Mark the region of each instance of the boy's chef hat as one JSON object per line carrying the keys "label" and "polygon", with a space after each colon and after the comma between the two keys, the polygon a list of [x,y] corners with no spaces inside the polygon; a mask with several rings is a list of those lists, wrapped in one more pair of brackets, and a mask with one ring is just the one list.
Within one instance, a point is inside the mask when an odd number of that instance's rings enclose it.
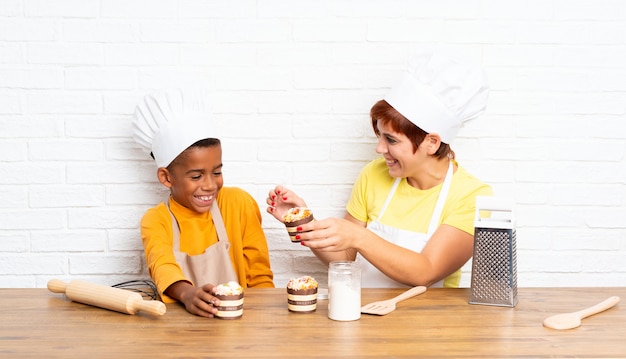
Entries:
{"label": "boy's chef hat", "polygon": [[480,66],[472,63],[446,48],[439,47],[434,51],[430,51],[427,56],[420,61],[414,61],[408,72],[399,83],[388,92],[384,99],[393,107],[411,122],[428,133],[437,133],[441,138],[442,142],[449,144],[455,137],[464,122],[476,118],[485,111],[488,95],[488,87],[486,75]]}
{"label": "boy's chef hat", "polygon": [[200,140],[207,138],[217,138],[217,134],[210,117],[210,104],[205,93],[201,91],[173,89],[156,92],[146,95],[136,108],[133,120],[133,132],[135,140],[147,152],[153,154],[158,167],[166,167],[181,153],[191,145]]}

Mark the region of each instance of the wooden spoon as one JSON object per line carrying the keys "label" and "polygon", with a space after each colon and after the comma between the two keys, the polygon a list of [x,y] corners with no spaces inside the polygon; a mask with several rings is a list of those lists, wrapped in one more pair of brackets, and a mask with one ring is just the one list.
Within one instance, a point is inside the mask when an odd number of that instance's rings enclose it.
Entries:
{"label": "wooden spoon", "polygon": [[616,305],[621,299],[617,296],[613,296],[593,306],[576,312],[554,315],[547,318],[542,322],[545,327],[561,330],[575,328],[581,325],[581,320],[592,315],[606,310]]}

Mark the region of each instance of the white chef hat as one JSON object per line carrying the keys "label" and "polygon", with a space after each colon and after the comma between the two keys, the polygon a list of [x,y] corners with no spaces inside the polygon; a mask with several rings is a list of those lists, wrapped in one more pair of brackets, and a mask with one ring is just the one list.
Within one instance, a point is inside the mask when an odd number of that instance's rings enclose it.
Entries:
{"label": "white chef hat", "polygon": [[389,91],[384,98],[387,102],[411,122],[428,133],[437,133],[441,138],[442,142],[449,144],[454,139],[464,122],[475,118],[484,112],[487,103],[488,93],[488,85],[486,75],[480,66],[472,63],[450,49],[438,46],[436,49],[427,51],[426,56],[412,62],[409,70],[398,84]]}
{"label": "white chef hat", "polygon": [[210,103],[205,91],[186,89],[168,89],[146,95],[136,108],[133,119],[133,133],[135,141],[147,152],[153,154],[158,167],[166,167],[181,153],[191,145],[200,140],[207,138],[218,138],[217,134],[210,117]]}

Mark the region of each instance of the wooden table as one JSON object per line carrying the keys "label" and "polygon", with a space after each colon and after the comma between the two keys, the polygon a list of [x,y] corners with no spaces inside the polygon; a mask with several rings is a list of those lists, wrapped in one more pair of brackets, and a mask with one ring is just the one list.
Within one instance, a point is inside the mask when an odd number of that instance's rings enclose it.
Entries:
{"label": "wooden table", "polygon": [[[494,358],[520,357],[626,357],[626,312],[622,303],[602,313],[583,320],[582,326],[571,330],[559,331],[542,327],[542,321],[549,315],[583,309],[614,295],[626,300],[626,288],[519,288],[519,304],[514,308],[468,304],[469,289],[430,289],[424,294],[400,303],[396,311],[386,316],[363,315],[359,321],[339,322],[327,319],[327,300],[320,301],[316,312],[309,314],[290,313],[287,309],[285,289],[272,289],[249,289],[245,292],[244,317],[237,320],[205,319],[188,314],[179,304],[167,304],[167,314],[159,317],[144,314],[128,315],[69,301],[62,295],[49,292],[45,289],[0,289],[0,357],[82,357],[146,358],[169,357],[275,357],[448,357]],[[362,289],[363,304],[401,294],[402,289]]]}

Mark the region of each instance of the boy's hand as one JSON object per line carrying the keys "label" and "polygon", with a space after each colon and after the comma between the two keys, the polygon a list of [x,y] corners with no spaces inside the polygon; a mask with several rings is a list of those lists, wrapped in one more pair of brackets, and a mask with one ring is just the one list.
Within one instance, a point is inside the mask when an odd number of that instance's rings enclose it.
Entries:
{"label": "boy's hand", "polygon": [[212,291],[215,286],[212,284],[207,284],[200,287],[196,287],[185,281],[180,281],[171,285],[166,291],[167,295],[181,302],[189,313],[200,316],[212,318],[217,312],[216,306],[219,306],[220,302],[218,298],[214,297]]}

